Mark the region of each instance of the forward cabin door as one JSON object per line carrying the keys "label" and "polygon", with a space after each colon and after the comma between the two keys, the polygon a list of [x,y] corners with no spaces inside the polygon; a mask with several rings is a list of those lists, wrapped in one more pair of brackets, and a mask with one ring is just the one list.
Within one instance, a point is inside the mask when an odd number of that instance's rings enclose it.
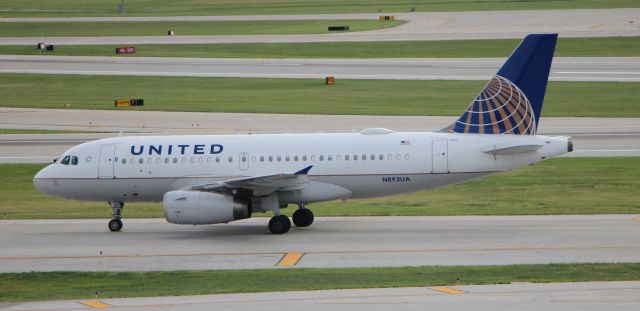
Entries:
{"label": "forward cabin door", "polygon": [[114,178],[114,171],[115,155],[116,145],[101,145],[100,156],[98,178]]}
{"label": "forward cabin door", "polygon": [[436,174],[441,173],[449,173],[448,164],[448,141],[445,139],[437,139],[432,141],[432,173]]}
{"label": "forward cabin door", "polygon": [[242,152],[241,154],[240,152],[239,162],[239,166],[240,170],[248,170],[249,168],[249,154],[246,152]]}

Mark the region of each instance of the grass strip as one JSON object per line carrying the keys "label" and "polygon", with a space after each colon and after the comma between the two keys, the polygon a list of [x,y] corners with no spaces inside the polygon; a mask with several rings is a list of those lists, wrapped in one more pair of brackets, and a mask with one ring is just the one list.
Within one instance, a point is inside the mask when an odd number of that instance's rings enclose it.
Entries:
{"label": "grass strip", "polygon": [[160,36],[167,35],[168,30],[174,30],[176,35],[193,36],[226,35],[293,35],[329,33],[327,26],[339,26],[346,25],[350,26],[350,32],[389,28],[405,23],[398,20],[389,21],[369,20],[299,20],[297,21],[192,21],[114,22],[85,22],[81,23],[71,22],[18,22],[7,24],[0,28],[0,37],[78,37],[111,36]]}
{"label": "grass strip", "polygon": [[[316,216],[396,216],[419,215],[541,215],[564,214],[640,214],[640,204],[637,199],[637,191],[640,187],[640,158],[636,157],[606,158],[557,158],[524,168],[449,187],[411,194],[364,200],[335,201],[310,205]],[[110,218],[111,210],[106,203],[73,201],[51,197],[36,191],[32,185],[32,178],[44,164],[0,164],[0,217],[7,219],[70,218]],[[158,203],[128,203],[124,213],[124,218],[163,218],[162,206]],[[291,215],[295,208],[284,209],[285,214]],[[256,214],[267,216],[271,214]]]}
{"label": "grass strip", "polygon": [[484,284],[507,284],[513,282],[533,282],[537,283],[558,282],[619,281],[631,281],[640,280],[640,263],[619,263],[613,264],[589,263],[583,264],[512,265],[504,266],[436,266],[385,268],[296,269],[223,270],[155,272],[49,272],[15,273],[0,274],[0,301],[11,302],[41,300],[94,298],[97,291],[100,298],[110,298],[193,295],[254,292],[373,288]]}
{"label": "grass strip", "polygon": [[[69,103],[73,109],[124,109],[113,107],[113,99],[144,98],[145,106],[125,109],[132,110],[179,111],[308,114],[377,115],[412,115],[455,116],[460,115],[486,82],[481,81],[359,80],[338,80],[334,86],[327,86],[322,79],[217,78],[187,77],[56,75],[19,74],[0,74],[0,93],[2,97],[2,106],[30,108],[63,108]],[[605,117],[640,117],[640,82],[550,82],[548,89],[542,116]]]}
{"label": "grass strip", "polygon": [[365,13],[421,11],[428,12],[444,11],[513,10],[622,8],[631,7],[636,7],[640,5],[637,0],[540,0],[532,1],[510,0],[458,0],[454,1],[428,0],[397,1],[389,0],[353,0],[346,2],[331,0],[272,0],[268,1],[254,0],[218,0],[214,1],[200,0],[184,0],[180,1],[162,0],[132,0],[126,1],[125,14],[121,13],[118,8],[119,1],[85,1],[63,0],[3,0],[0,10],[0,17],[103,16],[162,16],[185,15],[241,15],[335,13]]}
{"label": "grass strip", "polygon": [[[488,40],[412,41],[384,42],[329,42],[307,43],[263,43],[231,44],[188,44],[136,45],[136,57],[187,57],[210,58],[269,58],[273,59],[284,58],[461,58],[506,57],[519,43],[520,39],[494,39]],[[604,37],[602,38],[559,38],[555,56],[561,57],[640,57],[640,37]],[[54,52],[42,52],[34,46],[0,46],[0,54],[25,55],[107,56],[114,56],[117,45],[57,45]]]}

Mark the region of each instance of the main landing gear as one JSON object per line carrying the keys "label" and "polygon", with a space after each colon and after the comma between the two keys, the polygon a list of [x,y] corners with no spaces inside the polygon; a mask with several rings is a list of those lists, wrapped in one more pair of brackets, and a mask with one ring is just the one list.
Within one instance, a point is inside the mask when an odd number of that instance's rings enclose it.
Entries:
{"label": "main landing gear", "polygon": [[[287,216],[283,215],[276,215],[270,219],[268,226],[270,232],[274,234],[283,234],[289,231],[291,227],[291,222]],[[299,209],[294,212],[293,217],[293,223],[298,227],[306,227],[311,225],[314,220],[314,216],[311,210],[307,209],[304,204],[299,204]]]}
{"label": "main landing gear", "polygon": [[110,203],[111,206],[113,210],[113,218],[110,222],[109,220],[108,226],[109,230],[113,232],[117,232],[121,230],[123,226],[123,224],[121,220],[121,212],[124,207],[124,203],[122,202],[118,202],[116,203]]}

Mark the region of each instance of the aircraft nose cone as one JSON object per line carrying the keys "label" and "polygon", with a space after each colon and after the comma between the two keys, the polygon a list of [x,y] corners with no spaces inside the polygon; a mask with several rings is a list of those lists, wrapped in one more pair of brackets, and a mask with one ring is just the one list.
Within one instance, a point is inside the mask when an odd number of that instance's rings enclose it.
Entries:
{"label": "aircraft nose cone", "polygon": [[46,172],[48,167],[45,167],[36,174],[33,179],[33,184],[35,188],[39,191],[44,193],[51,194],[51,184],[54,182],[50,179],[48,179],[47,172]]}

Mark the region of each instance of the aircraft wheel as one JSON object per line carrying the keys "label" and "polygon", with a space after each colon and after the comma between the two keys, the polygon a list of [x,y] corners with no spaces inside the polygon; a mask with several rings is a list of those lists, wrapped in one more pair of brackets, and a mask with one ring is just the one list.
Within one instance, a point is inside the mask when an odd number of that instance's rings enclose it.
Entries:
{"label": "aircraft wheel", "polygon": [[291,227],[291,223],[288,217],[284,215],[279,215],[281,216],[275,216],[270,219],[268,226],[270,232],[274,234],[281,234],[285,233],[289,231]]}
{"label": "aircraft wheel", "polygon": [[123,226],[123,224],[121,220],[119,219],[112,219],[108,224],[109,229],[113,232],[117,232],[121,230]]}
{"label": "aircraft wheel", "polygon": [[293,223],[298,227],[305,227],[309,226],[313,223],[314,219],[314,216],[311,210],[305,208],[301,208],[301,209],[296,210],[293,215]]}

